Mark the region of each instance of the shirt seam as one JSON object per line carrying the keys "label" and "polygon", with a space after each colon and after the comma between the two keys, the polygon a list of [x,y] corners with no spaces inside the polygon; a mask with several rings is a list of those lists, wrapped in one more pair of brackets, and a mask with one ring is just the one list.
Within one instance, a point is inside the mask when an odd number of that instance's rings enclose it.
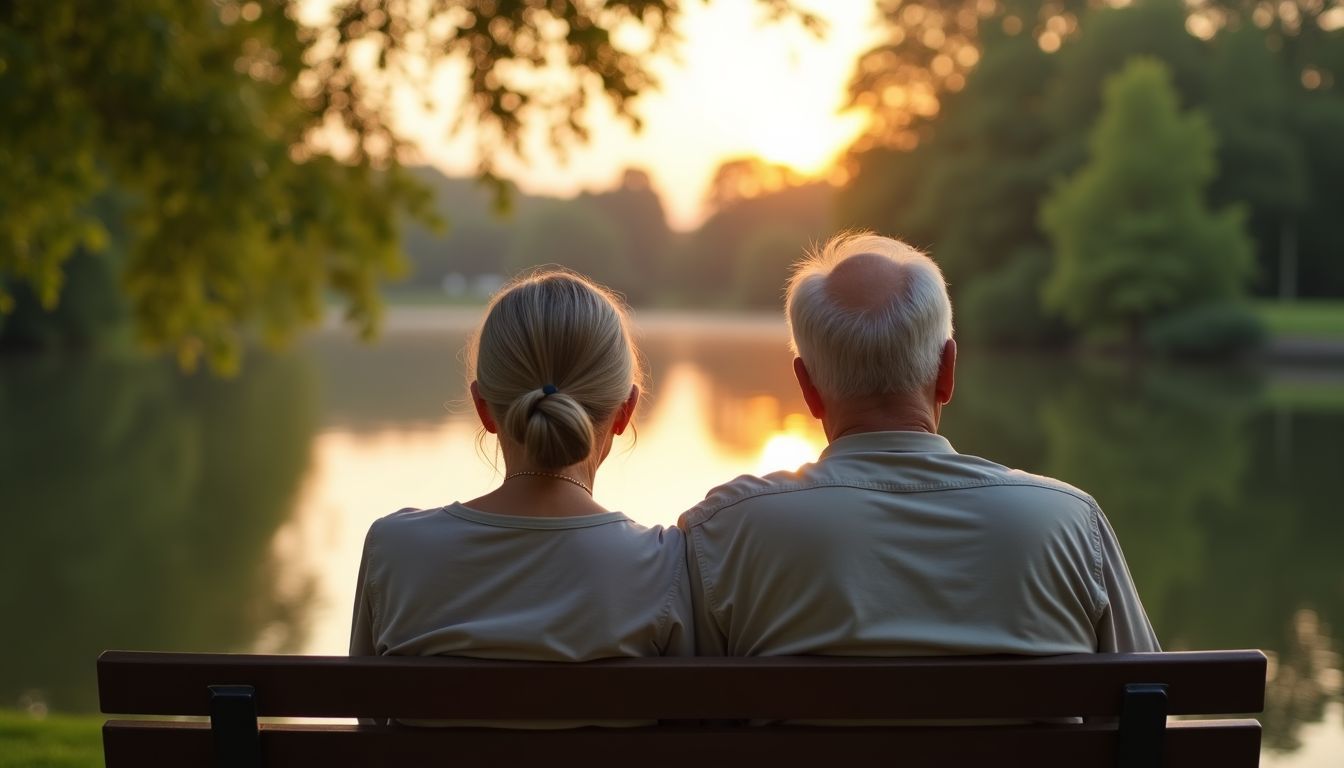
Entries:
{"label": "shirt seam", "polygon": [[[370,644],[375,655],[379,655],[378,641],[381,635],[381,627],[378,595],[378,583],[372,572],[374,568],[370,567],[365,570],[365,590],[369,611],[370,629],[371,635]],[[367,538],[366,548],[370,566],[376,561],[375,552],[377,545],[374,533],[378,521],[375,521]]]}
{"label": "shirt seam", "polygon": [[1093,592],[1092,596],[1093,600],[1092,620],[1094,625],[1100,621],[1102,614],[1109,603],[1109,597],[1107,593],[1104,578],[1104,550],[1100,525],[1101,510],[1094,502],[1089,504],[1090,515],[1089,520],[1093,552]]}
{"label": "shirt seam", "polygon": [[703,549],[698,539],[699,532],[693,528],[688,533],[688,539],[695,553],[697,568],[696,576],[699,580],[703,591],[706,608],[704,615],[712,621],[713,627],[724,640],[726,650],[728,634],[720,618],[719,609],[715,604],[717,600],[714,587],[708,577],[708,566],[704,558]]}
{"label": "shirt seam", "polygon": [[[634,522],[622,512],[612,512],[600,513],[592,517],[605,517],[609,515],[617,515],[610,519],[574,524],[550,526],[546,525],[537,525],[513,524],[508,522],[484,520],[460,514],[452,509],[452,505],[446,505],[439,508],[445,513],[458,520],[469,523],[504,529],[534,531],[567,531],[598,527],[609,524]],[[567,518],[537,518],[541,520],[545,519],[556,520],[580,520],[580,516]]]}
{"label": "shirt seam", "polygon": [[[956,450],[945,436],[934,433],[923,433],[904,430],[884,430],[880,431],[860,433],[839,438],[824,449],[819,458],[823,460],[844,456],[868,453],[875,451],[896,453],[957,454]],[[898,435],[897,441],[903,443],[904,447],[895,447],[891,445],[891,435]]]}
{"label": "shirt seam", "polygon": [[660,655],[666,655],[667,647],[670,643],[670,618],[684,574],[685,562],[685,557],[677,557],[675,561],[675,569],[672,582],[672,587],[668,592],[665,602],[657,621],[658,635],[662,642],[659,645]]}
{"label": "shirt seam", "polygon": [[[755,498],[830,487],[853,488],[894,493],[923,493],[993,487],[1031,487],[1057,492],[1071,497],[1086,504],[1092,512],[1096,510],[1095,502],[1085,494],[1034,480],[993,479],[951,483],[899,484],[878,481],[844,480],[810,482],[805,484],[791,484],[753,491],[723,504],[698,508],[707,510],[703,518],[692,523],[693,528],[709,521],[720,512]],[[1100,547],[1100,538],[1097,532],[1095,546]]]}

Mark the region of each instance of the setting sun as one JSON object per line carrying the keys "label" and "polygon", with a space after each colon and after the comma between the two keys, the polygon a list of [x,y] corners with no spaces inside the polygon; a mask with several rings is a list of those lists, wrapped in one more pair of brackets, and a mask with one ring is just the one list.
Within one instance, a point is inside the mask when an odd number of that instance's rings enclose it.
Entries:
{"label": "setting sun", "polygon": [[[825,20],[828,30],[820,38],[790,22],[770,23],[754,3],[690,3],[683,9],[679,31],[683,39],[677,55],[653,64],[661,88],[638,97],[638,111],[645,127],[638,134],[610,115],[609,109],[594,109],[591,143],[570,149],[564,161],[549,150],[544,132],[527,136],[528,162],[504,159],[499,167],[527,193],[563,194],[614,185],[628,167],[647,169],[665,205],[670,226],[682,230],[696,227],[705,216],[705,195],[717,167],[726,160],[754,156],[790,167],[805,175],[819,175],[863,132],[868,119],[866,110],[844,110],[846,87],[859,55],[880,40],[871,5],[852,3],[799,2]],[[424,159],[450,174],[469,175],[476,169],[471,133],[448,138],[462,73],[449,64],[435,75],[433,90],[443,106],[431,114],[408,93],[398,105],[398,121],[420,147]]]}
{"label": "setting sun", "polygon": [[834,162],[838,152],[858,134],[863,122],[857,118],[839,121],[828,113],[802,117],[792,122],[762,126],[755,136],[755,153],[765,160],[785,165],[805,175],[818,175]]}

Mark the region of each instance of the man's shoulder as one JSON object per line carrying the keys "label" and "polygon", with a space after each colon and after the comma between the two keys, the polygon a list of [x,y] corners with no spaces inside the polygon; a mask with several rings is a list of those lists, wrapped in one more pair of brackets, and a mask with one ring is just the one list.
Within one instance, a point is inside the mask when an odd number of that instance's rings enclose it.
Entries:
{"label": "man's shoulder", "polygon": [[1092,496],[1079,488],[1061,480],[1048,476],[1035,474],[1021,470],[1005,468],[1002,474],[1004,486],[1019,486],[1035,488],[1047,493],[1056,494],[1071,498],[1092,509],[1099,509],[1098,504]]}
{"label": "man's shoulder", "polygon": [[1079,513],[1100,513],[1100,508],[1091,495],[1069,483],[1047,476],[1010,468],[975,456],[951,454],[966,461],[971,471],[952,473],[945,483],[922,483],[910,485],[898,482],[888,484],[879,478],[825,478],[808,471],[815,465],[805,466],[797,472],[777,472],[762,476],[744,474],[710,490],[702,501],[684,513],[677,522],[680,528],[687,530],[711,520],[722,511],[734,508],[741,509],[771,504],[771,497],[827,487],[832,489],[850,487],[860,495],[882,490],[904,493],[937,492],[961,490],[979,493],[1030,494],[1035,502],[1050,500],[1059,502],[1053,506]]}
{"label": "man's shoulder", "polygon": [[813,484],[802,480],[800,473],[781,471],[761,476],[744,474],[711,489],[703,500],[681,515],[678,521],[678,528],[688,530],[712,518],[720,511],[757,497],[806,489]]}

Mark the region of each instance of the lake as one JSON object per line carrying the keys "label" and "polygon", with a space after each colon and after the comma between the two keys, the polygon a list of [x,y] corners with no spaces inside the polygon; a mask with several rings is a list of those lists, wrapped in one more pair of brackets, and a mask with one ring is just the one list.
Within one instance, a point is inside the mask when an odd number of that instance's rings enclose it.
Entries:
{"label": "lake", "polygon": [[[340,330],[314,332],[285,354],[255,354],[235,381],[179,376],[167,362],[0,357],[0,615],[6,616],[0,668],[0,706],[59,711],[96,711],[95,656],[105,648],[343,654],[363,536],[371,520],[404,506],[430,507],[479,495],[499,481],[501,465],[466,404],[460,351],[479,311],[396,309],[381,342],[365,347]],[[1338,486],[1344,467],[1344,367],[1286,368],[1173,366],[962,349],[955,399],[945,412],[943,431],[959,450],[1069,481],[1096,496],[1117,531],[1143,600],[1165,649],[1262,648],[1270,657],[1264,765],[1337,766],[1344,754],[1344,705],[1340,634],[1344,627],[1344,508]],[[620,441],[597,478],[596,499],[647,524],[669,525],[711,487],[740,473],[792,468],[816,456],[825,440],[793,384],[784,326],[773,317],[645,313],[640,338],[653,375],[652,391],[636,416],[637,436]]]}

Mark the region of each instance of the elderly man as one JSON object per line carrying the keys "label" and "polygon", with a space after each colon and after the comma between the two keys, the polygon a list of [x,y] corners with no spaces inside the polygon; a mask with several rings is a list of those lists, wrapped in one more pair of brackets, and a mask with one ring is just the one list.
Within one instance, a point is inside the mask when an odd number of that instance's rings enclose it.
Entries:
{"label": "elderly man", "polygon": [[952,338],[951,308],[941,271],[929,257],[900,242],[866,233],[835,237],[801,264],[789,284],[787,306],[798,383],[812,415],[820,420],[830,445],[816,462],[793,472],[743,476],[713,490],[678,522],[687,533],[699,655],[907,655],[1003,653],[1028,654],[1161,650],[1127,570],[1118,542],[1101,509],[1089,495],[1067,484],[959,453],[937,432],[942,408],[952,399],[957,347]]}

